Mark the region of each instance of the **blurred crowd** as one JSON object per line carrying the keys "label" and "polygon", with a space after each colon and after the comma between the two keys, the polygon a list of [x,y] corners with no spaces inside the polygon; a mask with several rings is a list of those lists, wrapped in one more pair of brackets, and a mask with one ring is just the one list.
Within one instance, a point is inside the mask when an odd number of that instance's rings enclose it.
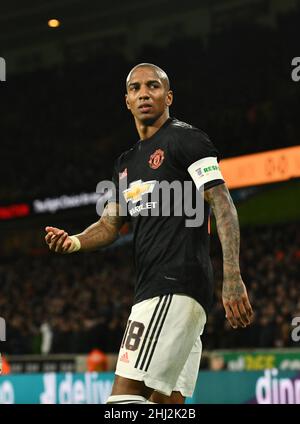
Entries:
{"label": "blurred crowd", "polygon": [[273,226],[243,229],[241,240],[241,253],[240,258],[242,277],[248,289],[249,298],[255,313],[254,321],[252,325],[244,329],[233,330],[224,316],[224,311],[221,299],[222,279],[222,257],[213,249],[212,256],[216,282],[216,301],[209,318],[203,340],[206,349],[255,348],[267,348],[300,347],[292,340],[291,333],[293,329],[292,320],[296,316],[300,317],[299,278],[300,246],[300,235],[298,230],[299,224],[295,223],[282,226]]}
{"label": "blurred crowd", "polygon": [[0,266],[0,310],[7,323],[7,341],[4,346],[8,353],[18,354],[33,353],[75,353],[82,353],[91,351],[95,347],[99,347],[106,352],[112,352],[117,351],[120,343],[120,338],[125,326],[132,301],[133,285],[133,271],[130,265],[130,256],[126,253],[126,249],[117,249],[112,252],[95,253],[66,256],[51,254],[45,256],[29,257],[24,256]]}
{"label": "blurred crowd", "polygon": [[1,203],[86,191],[94,191],[98,182],[111,177],[114,159],[123,151],[137,141],[137,134],[124,102],[126,76],[133,65],[140,62],[153,62],[165,69],[169,76],[176,97],[170,114],[184,121],[194,124],[208,133],[224,157],[233,156],[298,144],[300,129],[298,114],[300,103],[299,87],[291,78],[291,60],[298,53],[299,25],[300,11],[278,17],[276,27],[251,23],[238,25],[211,34],[207,39],[181,35],[164,47],[146,45],[138,52],[135,61],[131,62],[119,53],[99,50],[97,57],[91,57],[88,63],[67,63],[50,70],[43,70],[11,77],[1,88],[1,116],[0,195]]}
{"label": "blurred crowd", "polygon": [[[67,255],[61,256],[50,252],[44,255],[32,257],[22,256],[0,264],[0,310],[7,323],[7,339],[3,351],[13,354],[38,353],[86,353],[97,347],[105,352],[117,352],[119,348],[132,303],[134,283],[134,270],[131,251],[128,245],[95,253]],[[216,296],[203,336],[204,349],[284,347],[297,346],[291,339],[292,318],[300,315],[299,284],[300,239],[296,223],[282,226],[242,229],[241,268],[255,314],[254,324],[245,329],[233,330],[225,319],[221,298],[222,276],[221,248],[216,236],[212,236],[212,247],[211,252],[215,276]]]}

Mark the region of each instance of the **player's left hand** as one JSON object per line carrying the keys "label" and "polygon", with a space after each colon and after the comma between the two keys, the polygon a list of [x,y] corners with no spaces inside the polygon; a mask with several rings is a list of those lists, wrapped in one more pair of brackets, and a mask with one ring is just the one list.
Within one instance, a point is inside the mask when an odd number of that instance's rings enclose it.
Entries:
{"label": "player's left hand", "polygon": [[233,328],[244,327],[248,326],[253,320],[253,312],[248,296],[246,288],[244,284],[240,275],[233,278],[224,278],[222,294],[222,298],[224,307],[226,312],[226,317]]}

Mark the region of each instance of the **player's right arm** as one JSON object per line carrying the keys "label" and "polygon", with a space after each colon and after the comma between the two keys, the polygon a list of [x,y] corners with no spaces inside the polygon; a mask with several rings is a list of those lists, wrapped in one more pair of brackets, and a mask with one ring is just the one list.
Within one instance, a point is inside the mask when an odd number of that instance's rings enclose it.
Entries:
{"label": "player's right arm", "polygon": [[84,251],[89,251],[96,250],[99,248],[107,246],[114,242],[118,237],[119,231],[123,224],[123,219],[119,214],[119,204],[115,203],[108,203],[101,217],[98,221],[87,228],[79,234],[69,236],[68,233],[61,229],[49,226],[45,228],[46,232],[45,240],[48,245],[50,250],[59,253],[72,253],[79,250]]}

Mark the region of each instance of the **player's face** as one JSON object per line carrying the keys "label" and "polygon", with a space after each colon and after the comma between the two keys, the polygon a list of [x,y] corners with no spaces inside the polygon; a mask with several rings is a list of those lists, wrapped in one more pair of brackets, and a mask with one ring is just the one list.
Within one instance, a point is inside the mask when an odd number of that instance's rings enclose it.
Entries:
{"label": "player's face", "polygon": [[131,75],[127,85],[127,90],[126,101],[127,107],[138,121],[147,124],[155,121],[168,111],[168,107],[172,104],[172,93],[165,84],[154,69],[145,67],[139,67]]}

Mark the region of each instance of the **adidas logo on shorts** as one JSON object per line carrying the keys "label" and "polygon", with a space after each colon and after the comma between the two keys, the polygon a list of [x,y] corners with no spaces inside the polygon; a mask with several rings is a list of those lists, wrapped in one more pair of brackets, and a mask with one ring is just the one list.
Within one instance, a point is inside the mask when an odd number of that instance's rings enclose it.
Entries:
{"label": "adidas logo on shorts", "polygon": [[128,352],[126,352],[120,357],[120,361],[127,363],[129,363]]}

